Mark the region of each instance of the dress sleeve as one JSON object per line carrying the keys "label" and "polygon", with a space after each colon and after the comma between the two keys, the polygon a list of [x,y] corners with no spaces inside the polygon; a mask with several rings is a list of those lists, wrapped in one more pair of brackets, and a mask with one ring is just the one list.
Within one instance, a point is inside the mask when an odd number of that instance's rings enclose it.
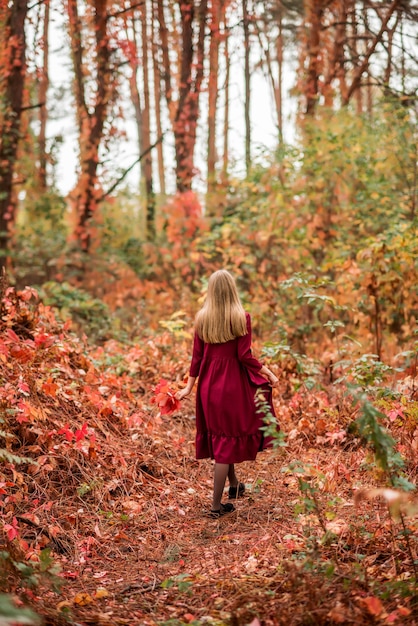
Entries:
{"label": "dress sleeve", "polygon": [[191,377],[199,377],[200,365],[202,360],[204,349],[204,344],[203,340],[202,340],[195,331],[194,339],[192,359],[189,373]]}
{"label": "dress sleeve", "polygon": [[241,363],[246,367],[250,374],[258,374],[259,370],[262,368],[262,364],[252,355],[251,346],[251,319],[249,314],[247,312],[246,316],[247,326],[247,334],[243,336],[238,338],[238,358]]}

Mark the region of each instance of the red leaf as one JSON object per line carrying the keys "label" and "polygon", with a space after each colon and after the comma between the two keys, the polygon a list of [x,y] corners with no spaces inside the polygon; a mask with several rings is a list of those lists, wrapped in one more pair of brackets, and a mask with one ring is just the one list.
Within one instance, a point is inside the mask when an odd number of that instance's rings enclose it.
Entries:
{"label": "red leaf", "polygon": [[74,433],[69,429],[69,425],[66,425],[58,431],[58,434],[64,434],[67,441],[71,442],[74,437]]}
{"label": "red leaf", "polygon": [[29,362],[32,358],[33,354],[32,350],[26,347],[13,344],[10,350],[12,357],[21,363],[25,363]]}
{"label": "red leaf", "polygon": [[17,536],[18,538],[18,523],[16,518],[14,516],[12,523],[13,524],[4,524],[4,530],[6,531],[9,541],[13,541]]}
{"label": "red leaf", "polygon": [[8,356],[7,355],[9,354],[9,350],[6,344],[2,341],[0,341],[0,354]]}
{"label": "red leaf", "polygon": [[54,344],[55,340],[56,339],[52,336],[51,336],[46,333],[41,333],[35,336],[35,344],[39,347],[46,348],[50,347]]}
{"label": "red leaf", "polygon": [[16,333],[11,329],[7,329],[7,334],[10,340],[15,343],[20,343],[20,339]]}
{"label": "red leaf", "polygon": [[88,427],[87,423],[84,423],[81,428],[75,431],[75,436],[76,442],[78,442],[84,439],[87,434]]}
{"label": "red leaf", "polygon": [[30,390],[29,386],[25,382],[21,380],[18,384],[18,390],[22,393],[26,395],[28,395],[30,394]]}

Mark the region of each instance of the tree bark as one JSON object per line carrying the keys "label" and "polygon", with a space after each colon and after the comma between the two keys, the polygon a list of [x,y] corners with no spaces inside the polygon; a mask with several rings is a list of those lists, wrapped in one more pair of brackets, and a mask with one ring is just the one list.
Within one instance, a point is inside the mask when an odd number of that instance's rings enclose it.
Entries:
{"label": "tree bark", "polygon": [[335,3],[334,18],[336,23],[333,35],[333,42],[332,49],[327,56],[329,57],[327,77],[326,78],[322,90],[325,98],[324,102],[325,106],[330,108],[333,105],[335,92],[333,88],[333,80],[339,80],[341,98],[344,99],[347,89],[345,71],[345,60],[344,47],[347,40],[348,11],[347,0],[339,0]]}
{"label": "tree bark", "polygon": [[220,36],[220,28],[221,16],[223,9],[223,0],[216,1],[212,0],[210,11],[211,16],[210,29],[209,69],[208,90],[208,148],[207,165],[208,193],[213,192],[216,186],[216,161],[217,157],[216,148],[216,119],[218,95],[219,54]]}
{"label": "tree bark", "polygon": [[175,150],[176,154],[176,182],[177,190],[182,193],[191,190],[193,178],[195,174],[194,161],[194,151],[196,139],[196,132],[199,109],[199,100],[204,72],[204,57],[205,23],[207,11],[207,0],[202,0],[199,7],[198,20],[199,29],[196,47],[196,62],[194,67],[193,23],[194,17],[194,0],[181,0],[180,7],[182,22],[182,48],[180,72],[179,95],[174,122]]}
{"label": "tree bark", "polygon": [[149,49],[148,45],[147,12],[147,4],[145,0],[141,8],[142,40],[142,60],[143,74],[144,96],[144,105],[142,118],[143,124],[143,148],[139,153],[146,152],[143,165],[143,173],[145,188],[146,212],[146,238],[151,241],[155,239],[155,196],[153,186],[152,157],[152,153],[150,149],[151,142],[150,121],[150,109],[149,68]]}
{"label": "tree bark", "polygon": [[308,33],[307,46],[307,56],[308,60],[307,77],[305,85],[306,111],[306,116],[313,116],[314,114],[319,95],[319,84],[320,62],[319,58],[320,48],[320,35],[322,23],[323,9],[323,0],[305,0],[305,22]]}
{"label": "tree bark", "polygon": [[75,77],[75,92],[77,116],[79,128],[79,153],[80,171],[76,185],[70,195],[73,206],[75,222],[73,237],[79,248],[85,252],[89,252],[91,245],[91,221],[97,207],[99,150],[103,136],[104,125],[107,115],[111,80],[109,64],[110,54],[107,27],[108,18],[107,13],[107,0],[94,0],[93,6],[94,10],[93,24],[94,34],[96,83],[94,105],[90,113],[86,100],[84,68],[83,61],[83,46],[81,38],[81,25],[78,13],[77,0],[68,0],[67,7],[69,22],[69,30]]}
{"label": "tree bark", "polygon": [[6,266],[9,243],[10,229],[13,224],[15,213],[15,203],[13,191],[13,177],[20,133],[22,107],[26,68],[26,51],[25,22],[28,9],[28,0],[15,0],[11,5],[4,3],[0,10],[0,22],[3,26],[0,35],[0,102],[1,106],[0,113],[0,269]]}
{"label": "tree bark", "polygon": [[[153,9],[152,30],[152,51],[153,73],[154,95],[154,104],[156,124],[157,138],[163,135],[161,116],[162,95],[161,92],[161,67],[159,63],[159,58],[160,48],[157,41],[157,31],[156,26],[158,18],[158,4],[153,0],[152,5]],[[159,142],[157,148],[157,157],[160,195],[165,199],[166,193],[165,170],[163,142]]]}
{"label": "tree bark", "polygon": [[281,2],[279,2],[277,24],[279,32],[277,39],[276,49],[278,69],[277,82],[275,90],[275,99],[277,116],[278,132],[279,144],[283,144],[283,113],[282,109],[283,105],[283,96],[282,92],[283,80],[283,52],[284,48],[283,35],[283,8]]}
{"label": "tree bark", "polygon": [[38,183],[40,193],[45,193],[47,186],[47,163],[46,140],[46,131],[48,116],[47,95],[49,84],[49,32],[50,10],[50,0],[45,0],[44,7],[43,38],[42,37],[43,59],[42,72],[39,84],[38,96],[40,105],[40,109],[39,116],[40,126],[38,144],[39,154]]}
{"label": "tree bark", "polygon": [[[351,0],[350,20],[352,39],[353,42],[352,47],[352,53],[355,61],[359,58],[358,45],[358,30],[356,8],[356,4],[355,0]],[[358,114],[363,114],[363,92],[361,84],[355,92],[356,110]]]}
{"label": "tree bark", "polygon": [[244,89],[245,93],[244,100],[245,139],[245,156],[246,172],[248,177],[251,166],[251,130],[250,107],[251,100],[250,67],[250,38],[249,25],[248,4],[248,0],[242,0],[243,18],[244,42]]}
{"label": "tree bark", "polygon": [[222,179],[225,184],[228,178],[229,154],[229,112],[230,74],[230,64],[231,66],[229,51],[229,35],[227,31],[227,18],[225,13],[223,26],[224,32],[224,59],[225,65],[224,108],[223,131],[223,148],[222,171]]}
{"label": "tree bark", "polygon": [[[277,6],[277,17],[276,21],[278,30],[278,35],[275,44],[275,58],[272,59],[270,51],[271,43],[271,39],[268,32],[268,25],[264,19],[262,32],[259,24],[256,24],[260,46],[264,53],[267,68],[267,72],[270,82],[273,94],[276,111],[278,137],[279,145],[281,145],[283,140],[282,107],[282,80],[283,58],[283,35],[282,8],[281,1]],[[273,64],[273,59],[276,63],[278,68],[277,77],[275,75]],[[261,35],[263,31],[266,41],[266,45],[264,47]]]}

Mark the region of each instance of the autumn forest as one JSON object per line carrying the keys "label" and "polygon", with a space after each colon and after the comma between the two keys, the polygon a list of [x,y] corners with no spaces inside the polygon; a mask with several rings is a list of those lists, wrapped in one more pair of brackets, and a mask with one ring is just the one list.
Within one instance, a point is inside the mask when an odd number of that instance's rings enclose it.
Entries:
{"label": "autumn forest", "polygon": [[[0,0],[0,626],[23,624],[43,626],[237,626],[418,624],[418,329],[418,223],[418,1],[405,0]],[[188,381],[196,313],[204,301],[211,272],[226,268],[234,278],[245,309],[251,314],[253,352],[279,379],[273,390],[275,417],[265,409],[263,432],[272,438],[272,447],[235,467],[246,492],[229,515],[209,517],[214,462],[195,458],[195,392],[180,402],[175,395]]]}

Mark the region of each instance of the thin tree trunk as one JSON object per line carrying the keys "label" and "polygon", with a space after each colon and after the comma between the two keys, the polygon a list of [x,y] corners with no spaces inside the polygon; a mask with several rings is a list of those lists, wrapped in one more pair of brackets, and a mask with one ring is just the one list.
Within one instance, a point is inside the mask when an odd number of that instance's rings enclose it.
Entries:
{"label": "thin tree trunk", "polygon": [[230,78],[230,64],[231,66],[229,51],[229,34],[227,28],[227,18],[225,14],[224,19],[224,58],[225,66],[224,109],[223,132],[223,152],[222,175],[223,182],[226,182],[228,178],[229,156],[229,122]]}
{"label": "thin tree trunk", "polygon": [[392,69],[393,59],[392,61],[393,43],[393,39],[399,23],[400,18],[400,14],[398,12],[397,16],[396,21],[393,27],[387,31],[388,38],[387,49],[387,63],[385,71],[384,79],[384,89],[386,93],[390,96],[391,95],[390,84]]}
{"label": "thin tree trunk", "polygon": [[147,21],[147,5],[146,0],[142,4],[141,11],[142,33],[142,62],[143,74],[144,96],[144,106],[142,118],[143,126],[143,149],[141,152],[147,153],[144,159],[143,170],[145,187],[146,205],[146,236],[149,241],[155,239],[155,196],[153,188],[152,154],[149,148],[151,144],[150,125],[150,102],[149,79],[149,65]]}
{"label": "thin tree trunk", "polygon": [[332,51],[329,55],[328,72],[322,88],[322,92],[324,96],[324,105],[330,109],[333,105],[335,93],[332,84],[335,79],[339,80],[341,98],[344,99],[347,89],[345,73],[344,54],[344,47],[347,40],[347,0],[340,0],[336,3],[335,10],[335,20],[336,24],[333,39],[333,44]]}
{"label": "thin tree trunk", "polygon": [[9,242],[10,231],[15,215],[15,203],[13,191],[13,177],[20,134],[21,117],[26,68],[26,51],[25,22],[28,9],[28,0],[15,0],[9,8],[9,3],[4,3],[0,10],[0,22],[4,24],[0,38],[2,66],[0,66],[0,99],[1,103],[0,118],[0,268],[6,267]]}
{"label": "thin tree trunk", "polygon": [[277,22],[279,33],[277,38],[276,51],[277,55],[278,73],[277,82],[275,92],[275,97],[277,116],[278,130],[279,144],[283,144],[283,114],[282,110],[283,102],[283,95],[282,91],[283,87],[283,52],[284,48],[283,35],[283,7],[280,0],[278,8],[278,18]]}
{"label": "thin tree trunk", "polygon": [[221,13],[223,8],[223,2],[212,0],[210,11],[211,15],[210,32],[209,67],[208,92],[208,150],[207,163],[208,193],[213,192],[216,186],[216,160],[217,156],[216,149],[216,119],[218,95],[219,54]]}
{"label": "thin tree trunk", "polygon": [[[152,51],[153,73],[154,99],[154,104],[156,125],[157,137],[161,137],[163,133],[162,129],[161,112],[161,79],[160,67],[158,62],[159,56],[159,47],[157,41],[157,32],[155,27],[158,17],[157,3],[153,0],[152,1],[153,12],[152,27]],[[166,195],[165,170],[164,158],[163,142],[159,142],[157,148],[157,156],[160,193],[163,199]]]}
{"label": "thin tree trunk", "polygon": [[[138,150],[139,154],[143,154],[144,150],[143,109],[143,104],[141,101],[141,94],[138,87],[138,75],[137,77],[139,63],[138,56],[138,50],[135,26],[135,17],[131,18],[132,38],[131,38],[129,31],[129,21],[127,15],[124,20],[127,40],[131,40],[133,46],[128,61],[131,71],[128,79],[131,101],[133,105],[137,130]],[[141,185],[144,176],[143,171],[143,162],[139,161],[140,177]]]}
{"label": "thin tree trunk", "polygon": [[43,59],[42,73],[39,83],[39,89],[38,94],[40,106],[39,121],[40,119],[39,141],[39,157],[38,184],[40,192],[43,193],[47,190],[47,164],[46,141],[46,131],[48,115],[47,100],[47,95],[49,84],[49,31],[50,9],[50,0],[45,0],[44,7],[43,38],[42,37]]}
{"label": "thin tree trunk", "polygon": [[[357,23],[356,4],[355,0],[352,0],[351,5],[350,18],[352,37],[353,45],[352,49],[355,63],[359,57],[358,48],[358,30]],[[363,90],[360,84],[355,93],[356,105],[356,110],[358,114],[363,114]]]}
{"label": "thin tree trunk", "polygon": [[267,72],[272,89],[276,111],[278,135],[279,144],[281,144],[283,138],[282,115],[282,71],[283,49],[282,16],[281,5],[278,8],[278,19],[277,24],[279,31],[276,41],[276,55],[275,59],[278,66],[278,71],[277,80],[274,74],[273,63],[270,53],[270,44],[265,21],[263,21],[264,27],[264,34],[267,42],[265,48],[262,40],[260,27],[258,23],[256,25],[260,47],[263,50],[267,67]]}
{"label": "thin tree trunk", "polygon": [[171,69],[169,53],[170,48],[168,38],[168,31],[165,20],[163,0],[156,0],[157,4],[157,13],[161,43],[162,58],[163,64],[163,78],[165,89],[165,95],[171,121],[174,120],[175,113],[173,107],[171,76]]}
{"label": "thin tree trunk", "polygon": [[248,177],[251,166],[251,139],[250,98],[251,91],[250,76],[250,40],[249,25],[248,4],[248,0],[242,0],[243,18],[244,42],[244,89],[245,93],[244,100],[245,139],[245,156],[246,172]]}
{"label": "thin tree trunk", "polygon": [[322,4],[323,0],[305,0],[305,13],[306,27],[308,31],[307,49],[308,63],[307,78],[305,86],[306,108],[306,115],[313,116],[314,114],[319,94],[319,83],[320,63],[319,59],[320,51],[320,34],[322,21],[323,9]]}
{"label": "thin tree trunk", "polygon": [[401,16],[400,32],[401,48],[401,78],[402,94],[405,94],[406,88],[406,75],[407,75],[406,71],[405,54],[404,31],[404,22],[402,14]]}

